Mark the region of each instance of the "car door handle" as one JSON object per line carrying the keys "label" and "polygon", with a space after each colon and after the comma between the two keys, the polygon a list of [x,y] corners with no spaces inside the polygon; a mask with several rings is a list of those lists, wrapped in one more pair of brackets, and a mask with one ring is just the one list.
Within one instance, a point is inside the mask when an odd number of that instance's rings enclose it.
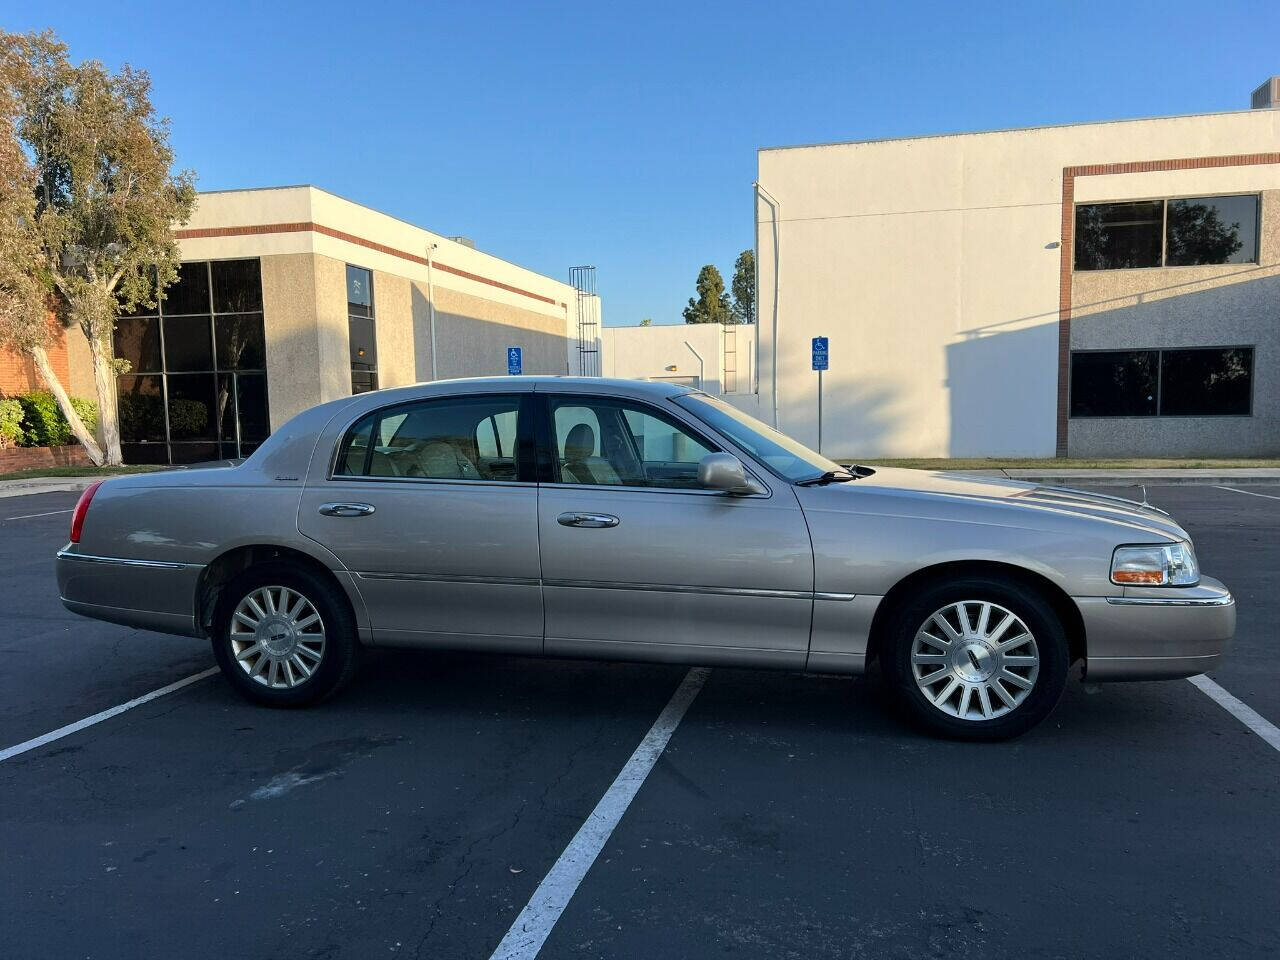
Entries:
{"label": "car door handle", "polygon": [[559,524],[571,527],[594,528],[605,528],[616,527],[620,522],[618,517],[606,514],[575,512],[566,512],[559,515],[557,519]]}
{"label": "car door handle", "polygon": [[360,517],[372,515],[375,511],[375,506],[366,503],[350,502],[335,502],[322,504],[319,508],[319,514],[335,517]]}

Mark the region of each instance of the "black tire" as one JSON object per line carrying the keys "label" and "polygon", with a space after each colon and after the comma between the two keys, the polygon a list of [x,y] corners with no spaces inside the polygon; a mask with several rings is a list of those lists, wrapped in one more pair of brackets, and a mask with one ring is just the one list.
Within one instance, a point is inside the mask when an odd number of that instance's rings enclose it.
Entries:
{"label": "black tire", "polygon": [[[229,582],[221,592],[213,623],[212,644],[215,657],[224,676],[240,695],[254,702],[276,707],[301,707],[318,703],[334,695],[352,679],[357,670],[361,650],[354,618],[346,599],[331,582],[302,567],[284,562],[273,562],[252,567]],[[251,676],[235,655],[231,634],[232,619],[238,605],[251,593],[266,587],[283,587],[305,598],[319,615],[325,636],[321,659],[306,679],[288,687],[271,687]]]}
{"label": "black tire", "polygon": [[[1070,663],[1069,649],[1063,625],[1052,607],[1037,590],[1019,582],[976,576],[945,581],[926,587],[903,603],[891,616],[881,658],[883,677],[898,701],[915,721],[934,734],[956,739],[992,741],[1016,738],[1043,721],[1055,708],[1063,693]],[[921,688],[913,671],[912,654],[917,632],[929,624],[935,612],[970,601],[995,604],[1016,615],[1031,633],[1039,662],[1033,676],[1031,668],[1014,667],[1020,676],[1032,678],[1033,685],[1013,709],[1001,704],[990,685],[981,693],[993,706],[992,712],[1008,710],[990,719],[978,719],[982,711],[976,686],[964,719],[947,711],[959,709],[964,693],[963,685],[957,687],[953,698],[943,696],[953,674],[943,675],[929,690],[947,705],[939,707]],[[973,676],[982,686],[981,676],[999,674],[1002,662],[978,645],[976,656],[967,653],[973,665]],[[1015,699],[1022,694],[1017,685],[993,679]],[[981,607],[964,607],[974,626]],[[926,683],[932,674],[925,665],[920,667]],[[926,647],[930,656],[941,654],[941,648]],[[1012,652],[1023,656],[1031,652],[1026,646]],[[929,632],[941,634],[935,623]]]}

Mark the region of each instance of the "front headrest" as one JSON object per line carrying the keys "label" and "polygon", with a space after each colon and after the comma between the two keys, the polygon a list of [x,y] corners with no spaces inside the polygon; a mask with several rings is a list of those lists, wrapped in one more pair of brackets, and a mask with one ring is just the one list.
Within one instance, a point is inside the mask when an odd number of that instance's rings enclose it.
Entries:
{"label": "front headrest", "polygon": [[565,460],[570,461],[580,461],[592,456],[595,449],[595,436],[592,427],[585,423],[579,423],[571,429],[566,439],[565,448]]}

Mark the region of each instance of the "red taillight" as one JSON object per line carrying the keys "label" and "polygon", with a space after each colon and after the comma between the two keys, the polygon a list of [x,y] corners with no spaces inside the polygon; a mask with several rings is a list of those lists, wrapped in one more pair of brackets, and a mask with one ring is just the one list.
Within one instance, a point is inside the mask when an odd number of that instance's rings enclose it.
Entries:
{"label": "red taillight", "polygon": [[83,525],[90,503],[97,491],[104,481],[100,480],[93,483],[83,491],[74,509],[71,524],[70,539],[72,543],[80,543]]}

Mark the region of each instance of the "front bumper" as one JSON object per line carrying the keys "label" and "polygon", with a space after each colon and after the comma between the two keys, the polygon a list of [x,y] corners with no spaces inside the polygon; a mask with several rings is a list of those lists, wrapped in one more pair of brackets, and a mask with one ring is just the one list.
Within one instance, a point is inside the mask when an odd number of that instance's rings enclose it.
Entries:
{"label": "front bumper", "polygon": [[1213,668],[1227,650],[1235,630],[1236,603],[1223,583],[1205,576],[1196,587],[1126,589],[1124,596],[1075,598],[1084,622],[1087,647],[1086,676],[1091,681],[1167,679],[1197,675]]}

